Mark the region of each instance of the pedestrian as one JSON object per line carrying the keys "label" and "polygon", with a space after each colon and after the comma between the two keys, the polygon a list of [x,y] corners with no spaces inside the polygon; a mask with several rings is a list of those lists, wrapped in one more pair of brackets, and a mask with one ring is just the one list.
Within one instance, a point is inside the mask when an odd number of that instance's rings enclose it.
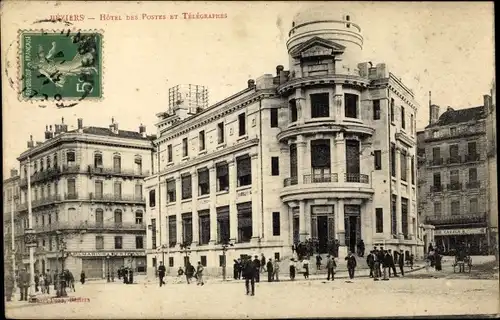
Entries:
{"label": "pedestrian", "polygon": [[45,275],[45,290],[47,294],[50,294],[50,290],[51,280],[52,282],[50,270],[51,269],[47,269],[47,271]]}
{"label": "pedestrian", "polygon": [[46,290],[45,283],[45,275],[42,271],[42,275],[41,273],[39,277],[40,290],[42,294],[44,294]]}
{"label": "pedestrian", "polygon": [[[392,269],[394,276],[394,277],[398,277],[396,270],[395,263],[395,258],[392,253],[391,249],[388,249],[387,251],[390,256],[390,262],[389,273],[389,277],[391,277],[391,269]],[[396,254],[396,251],[393,253]]]}
{"label": "pedestrian", "polygon": [[375,260],[374,253],[375,252],[371,251],[370,252],[367,256],[367,260],[366,258],[367,264],[370,270],[370,274],[369,276],[370,278],[374,278],[374,264]]}
{"label": "pedestrian", "polygon": [[361,238],[358,244],[358,254],[360,257],[364,257],[365,249],[365,245],[363,240]]}
{"label": "pedestrian", "polygon": [[272,282],[273,280],[273,265],[271,257],[267,263],[268,282]]}
{"label": "pedestrian", "polygon": [[401,249],[399,254],[398,257],[398,263],[401,275],[404,277],[404,259],[405,255],[402,249]]}
{"label": "pedestrian", "polygon": [[321,264],[322,258],[320,254],[319,253],[316,257],[316,267],[318,271],[321,269]]}
{"label": "pedestrian", "polygon": [[305,279],[309,279],[309,260],[305,257],[302,262],[303,268],[304,277]]}
{"label": "pedestrian", "polygon": [[195,275],[196,271],[192,265],[191,265],[189,261],[187,261],[186,264],[184,273],[186,277],[186,280],[187,284],[190,284],[190,280],[194,277],[198,277]]}
{"label": "pedestrian", "polygon": [[289,270],[290,278],[293,282],[294,281],[296,272],[296,267],[294,258],[292,258],[290,259]]}
{"label": "pedestrian", "polygon": [[329,255],[327,257],[327,261],[326,265],[327,269],[327,281],[331,280],[334,281],[334,272],[335,262],[333,257]]}
{"label": "pedestrian", "polygon": [[437,271],[441,271],[442,269],[442,257],[437,251],[435,254],[435,270]]}
{"label": "pedestrian", "polygon": [[340,244],[339,240],[337,239],[335,239],[333,247],[333,255],[335,258],[338,257],[339,250]]}
{"label": "pedestrian", "polygon": [[39,290],[39,276],[38,271],[35,271],[34,281],[35,283],[35,292],[38,292]]}
{"label": "pedestrian", "polygon": [[127,272],[126,268],[123,268],[122,271],[123,282],[124,284],[128,284],[127,273]]}
{"label": "pedestrian", "polygon": [[204,284],[203,274],[204,268],[199,260],[198,265],[196,270],[197,278],[197,285],[199,285],[203,286]]}
{"label": "pedestrian", "polygon": [[275,259],[273,265],[274,280],[278,282],[279,282],[279,274],[280,268],[279,263],[279,259]]}
{"label": "pedestrian", "polygon": [[410,268],[413,269],[414,258],[414,254],[410,254],[410,259],[409,257],[410,264]]}
{"label": "pedestrian", "polygon": [[263,253],[261,254],[260,265],[260,273],[265,272],[266,270],[266,259]]}
{"label": "pedestrian", "polygon": [[30,283],[30,276],[24,267],[19,274],[19,277],[18,286],[20,289],[20,301],[28,301],[28,290]]}
{"label": "pedestrian", "polygon": [[386,281],[390,279],[387,277],[388,269],[390,269],[391,265],[391,261],[393,261],[392,256],[388,251],[384,251],[384,254],[382,262],[383,268],[383,279],[381,279]]}
{"label": "pedestrian", "polygon": [[159,282],[159,286],[162,287],[162,285],[166,284],[163,279],[164,279],[166,272],[166,268],[163,263],[163,261],[160,261],[160,264],[158,268]]}
{"label": "pedestrian", "polygon": [[240,266],[239,265],[239,261],[235,259],[232,261],[234,261],[233,268],[233,274],[234,280],[237,280],[238,279],[238,275]]}
{"label": "pedestrian", "polygon": [[344,258],[347,262],[347,267],[350,280],[354,278],[355,270],[357,263],[355,257],[352,253],[353,252],[349,251],[348,256]]}
{"label": "pedestrian", "polygon": [[[253,260],[253,264],[256,272],[255,273],[255,282],[259,283],[260,281],[261,262],[258,257],[259,256],[255,255],[255,259]],[[265,265],[265,262],[264,263]]]}
{"label": "pedestrian", "polygon": [[85,283],[85,273],[82,269],[82,271],[80,275],[80,281],[82,285]]}
{"label": "pedestrian", "polygon": [[73,275],[71,271],[67,270],[66,269],[68,276],[68,286],[74,291],[72,292],[76,292],[75,284],[75,280]]}
{"label": "pedestrian", "polygon": [[256,272],[255,266],[251,259],[251,257],[247,257],[244,259],[242,272],[245,280],[246,295],[250,295],[250,283],[251,285],[251,295],[254,296],[255,294],[255,270]]}

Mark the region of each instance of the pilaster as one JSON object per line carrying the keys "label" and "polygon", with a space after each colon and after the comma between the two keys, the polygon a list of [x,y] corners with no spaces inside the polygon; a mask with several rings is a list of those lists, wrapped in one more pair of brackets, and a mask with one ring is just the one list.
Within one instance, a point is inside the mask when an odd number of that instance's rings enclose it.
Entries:
{"label": "pilaster", "polygon": [[258,154],[257,153],[251,155],[252,184],[252,196],[251,194],[252,202],[252,242],[257,243],[259,242],[262,236],[261,231],[262,219],[261,215],[262,215],[260,204],[261,204],[260,198],[261,191],[259,177],[260,176],[259,167]]}
{"label": "pilaster", "polygon": [[345,232],[344,205],[344,201],[343,199],[339,199],[337,205],[338,206],[335,206],[337,213],[336,222],[337,236],[338,241],[339,239],[340,246],[345,246]]}
{"label": "pilaster", "polygon": [[306,143],[303,139],[302,136],[298,136],[296,144],[297,150],[297,166],[298,170],[297,184],[302,184],[304,178],[303,178],[305,170],[307,170],[307,166],[305,165],[306,161],[305,156],[306,158]]}
{"label": "pilaster", "polygon": [[229,188],[230,206],[229,210],[230,228],[230,239],[234,244],[237,240],[237,225],[238,221],[237,216],[236,195],[237,181],[238,181],[235,161],[228,162],[229,180]]}
{"label": "pilaster", "polygon": [[179,245],[182,244],[182,215],[181,211],[182,193],[182,184],[181,177],[179,173],[177,173],[175,177],[176,185],[176,218],[176,240],[177,246],[181,246]]}
{"label": "pilaster", "polygon": [[306,240],[307,236],[306,223],[305,209],[306,205],[306,201],[304,200],[300,200],[299,205],[299,238],[301,242]]}
{"label": "pilaster", "polygon": [[[334,102],[335,117],[337,121],[341,121],[344,117],[343,98],[343,89],[341,84],[337,84],[339,85],[335,85]],[[337,64],[335,64],[335,65],[337,69]]]}
{"label": "pilaster", "polygon": [[192,183],[192,247],[195,247],[199,242],[199,234],[198,209],[197,211],[198,205],[197,206],[198,200],[198,174],[197,170],[193,170],[191,171]]}
{"label": "pilaster", "polygon": [[396,150],[396,158],[395,162],[396,168],[396,223],[397,221],[396,226],[397,235],[399,239],[403,239],[404,238],[402,232],[402,223],[401,200],[401,151],[399,147],[397,147]]}
{"label": "pilaster", "polygon": [[342,132],[338,132],[335,138],[335,142],[336,164],[333,168],[336,168],[338,175],[339,182],[341,182],[345,181],[345,176],[344,178],[345,172],[346,162],[345,139],[344,135]]}
{"label": "pilaster", "polygon": [[209,217],[210,221],[210,244],[215,244],[217,241],[217,214],[216,201],[217,185],[216,168],[213,166],[209,168],[210,196],[210,213]]}

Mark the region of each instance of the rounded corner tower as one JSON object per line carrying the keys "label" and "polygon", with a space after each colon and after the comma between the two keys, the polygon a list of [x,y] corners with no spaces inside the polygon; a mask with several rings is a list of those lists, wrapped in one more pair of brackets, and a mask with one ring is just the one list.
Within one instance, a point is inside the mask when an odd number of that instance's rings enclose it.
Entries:
{"label": "rounded corner tower", "polygon": [[290,60],[290,66],[293,66],[300,53],[299,51],[307,49],[308,44],[313,45],[314,39],[320,39],[337,46],[337,55],[336,59],[340,65],[336,68],[340,73],[351,74],[357,74],[358,63],[362,62],[363,37],[361,32],[361,28],[356,24],[352,14],[347,10],[341,7],[336,8],[335,4],[329,4],[311,7],[299,12],[294,16],[289,34],[289,38],[286,44]]}

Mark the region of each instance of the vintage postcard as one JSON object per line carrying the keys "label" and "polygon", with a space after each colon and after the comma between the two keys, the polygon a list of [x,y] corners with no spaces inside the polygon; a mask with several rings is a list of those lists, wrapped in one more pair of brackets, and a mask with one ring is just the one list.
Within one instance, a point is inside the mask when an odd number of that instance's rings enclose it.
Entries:
{"label": "vintage postcard", "polygon": [[416,2],[296,1],[268,2],[246,1],[32,1],[10,0],[1,2],[1,38],[3,158],[4,304],[5,317],[38,319],[255,318],[467,316],[499,316],[499,276],[495,52],[493,2]]}

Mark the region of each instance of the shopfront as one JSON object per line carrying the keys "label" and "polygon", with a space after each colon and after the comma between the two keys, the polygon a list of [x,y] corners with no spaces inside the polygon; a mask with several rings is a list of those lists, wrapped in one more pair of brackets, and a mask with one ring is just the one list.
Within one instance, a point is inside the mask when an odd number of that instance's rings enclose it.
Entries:
{"label": "shopfront", "polygon": [[466,228],[444,229],[435,229],[435,245],[445,254],[451,254],[460,247],[464,246],[467,248],[470,255],[485,255],[488,251],[486,227],[479,228]]}
{"label": "shopfront", "polygon": [[145,270],[146,264],[144,252],[123,251],[125,252],[101,251],[89,252],[79,251],[77,252],[71,252],[71,255],[78,258],[81,258],[82,264],[82,269],[85,273],[87,278],[92,279],[96,279],[106,277],[107,271],[117,277],[117,270],[121,267],[132,267],[136,273],[138,269]]}

